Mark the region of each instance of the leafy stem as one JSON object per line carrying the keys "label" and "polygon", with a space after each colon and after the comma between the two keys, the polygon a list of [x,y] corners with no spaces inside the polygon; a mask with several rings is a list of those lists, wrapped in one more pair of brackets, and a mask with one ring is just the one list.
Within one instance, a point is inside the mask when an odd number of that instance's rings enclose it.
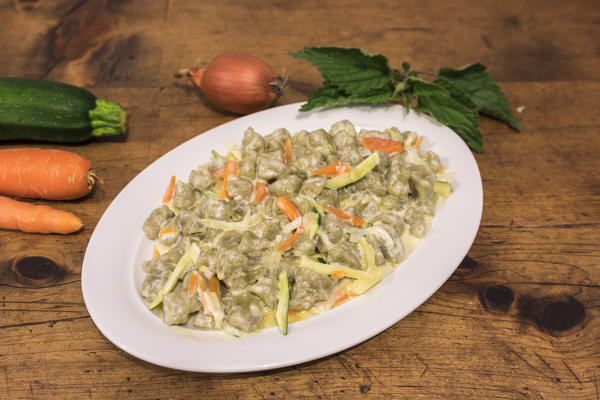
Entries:
{"label": "leafy stem", "polygon": [[[506,123],[515,130],[521,129],[503,94],[483,65],[478,63],[468,65],[459,69],[441,68],[436,75],[428,72],[414,71],[408,62],[403,62],[400,69],[391,69],[388,59],[382,55],[373,54],[357,48],[323,47],[307,47],[290,55],[310,62],[318,68],[324,80],[321,87],[314,92],[300,110],[307,111],[320,107],[329,107],[361,103],[398,102],[404,103],[407,111],[412,108],[428,114],[457,133],[473,151],[483,152],[482,137],[477,120],[480,115],[491,117]],[[432,80],[424,80],[419,76],[429,76]]]}

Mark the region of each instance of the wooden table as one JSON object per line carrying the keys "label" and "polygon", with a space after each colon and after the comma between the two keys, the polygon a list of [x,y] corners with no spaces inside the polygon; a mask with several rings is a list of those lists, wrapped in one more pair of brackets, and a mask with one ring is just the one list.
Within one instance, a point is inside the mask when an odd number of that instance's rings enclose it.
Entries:
{"label": "wooden table", "polygon": [[[593,1],[418,2],[358,1],[198,1],[6,0],[0,2],[0,75],[58,80],[86,87],[99,97],[119,102],[131,111],[130,132],[125,142],[95,142],[74,146],[38,144],[77,152],[90,159],[105,182],[92,195],[79,201],[52,203],[55,207],[76,212],[86,224],[82,232],[67,236],[27,234],[0,230],[0,399],[132,398],[349,399],[363,398],[442,399],[599,399],[600,387],[600,7]],[[484,210],[480,230],[467,257],[445,285],[422,306],[389,329],[358,346],[314,362],[274,371],[226,375],[181,372],[147,364],[118,349],[97,330],[85,307],[81,290],[81,267],[88,240],[105,209],[127,183],[153,161],[183,141],[237,117],[208,105],[196,90],[173,78],[173,71],[207,61],[223,51],[240,50],[261,57],[291,77],[279,105],[305,100],[321,83],[317,69],[287,54],[307,46],[359,47],[387,56],[394,67],[407,60],[418,70],[435,71],[442,66],[458,66],[477,61],[487,65],[525,128],[520,134],[493,120],[481,120],[485,152],[476,155],[484,185]],[[31,145],[26,143],[4,143],[0,148]],[[20,263],[22,257],[42,257]]]}

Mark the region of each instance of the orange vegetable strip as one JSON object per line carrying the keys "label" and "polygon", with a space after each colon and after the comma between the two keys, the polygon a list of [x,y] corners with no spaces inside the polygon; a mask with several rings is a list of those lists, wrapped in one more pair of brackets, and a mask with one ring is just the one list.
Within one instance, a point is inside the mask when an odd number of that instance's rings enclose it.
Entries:
{"label": "orange vegetable strip", "polygon": [[345,290],[337,292],[336,296],[331,299],[331,303],[330,303],[332,308],[337,306],[341,304],[349,299],[353,297],[355,297],[355,295]]}
{"label": "orange vegetable strip", "polygon": [[174,176],[173,175],[170,179],[170,181],[167,189],[163,198],[163,203],[167,203],[168,202],[172,199],[173,193],[176,177]]}
{"label": "orange vegetable strip", "polygon": [[292,152],[292,143],[290,139],[288,137],[285,141],[285,152],[284,154],[285,158],[285,162],[287,165],[290,161]]}
{"label": "orange vegetable strip", "polygon": [[155,246],[157,245],[153,246],[153,254],[152,258],[156,258],[160,257],[160,253],[157,246]]}
{"label": "orange vegetable strip", "polygon": [[423,140],[423,136],[420,136],[417,140],[414,146],[415,148],[419,149]]}
{"label": "orange vegetable strip", "polygon": [[81,229],[83,225],[81,219],[72,213],[56,209],[48,206],[40,205],[36,205],[11,199],[4,196],[0,196],[0,229],[5,229],[18,230],[31,233],[52,233],[67,234],[75,232]]}
{"label": "orange vegetable strip", "polygon": [[176,226],[172,224],[168,224],[170,225],[167,225],[160,230],[158,236],[160,240],[161,238],[162,240],[163,236],[171,234],[179,234],[179,232]]}
{"label": "orange vegetable strip", "polygon": [[313,174],[320,176],[334,177],[337,172],[337,169],[341,163],[338,161],[335,162],[326,166],[313,171]]}
{"label": "orange vegetable strip", "polygon": [[294,205],[288,198],[284,196],[279,196],[276,201],[276,206],[288,217],[290,221],[294,221],[296,218],[301,217],[300,213]]}
{"label": "orange vegetable strip", "polygon": [[70,200],[80,198],[90,193],[97,179],[93,171],[91,162],[78,154],[67,151],[51,149],[29,148],[0,149],[0,194],[17,197],[54,200]]}
{"label": "orange vegetable strip", "polygon": [[220,327],[224,314],[220,298],[220,288],[218,279],[213,275],[209,280],[208,287],[205,280],[199,273],[198,275],[198,286],[200,290],[199,298],[203,306],[205,316],[206,315],[212,315],[215,320],[215,324]]}
{"label": "orange vegetable strip", "polygon": [[255,184],[254,202],[257,204],[261,202],[267,195],[267,182],[266,182],[262,180],[257,180]]}
{"label": "orange vegetable strip", "polygon": [[346,276],[346,273],[343,271],[334,271],[331,275],[332,277],[337,279],[341,279]]}
{"label": "orange vegetable strip", "polygon": [[220,287],[219,280],[213,274],[209,280],[208,287],[208,291],[216,293],[219,297],[220,299]]}
{"label": "orange vegetable strip", "polygon": [[321,206],[324,211],[331,213],[337,216],[338,218],[349,221],[351,222],[353,226],[360,226],[365,223],[365,221],[359,217],[355,216],[348,212],[347,211],[334,208],[322,205]]}
{"label": "orange vegetable strip", "polygon": [[[194,271],[190,276],[190,281],[188,287],[188,293],[191,297],[193,295],[197,287],[199,290],[199,299],[203,306],[204,310],[204,314],[210,315],[210,307],[208,295],[208,289],[206,281],[204,277],[198,272]],[[194,284],[192,284],[192,279],[194,280]]]}
{"label": "orange vegetable strip", "polygon": [[221,178],[224,176],[225,170],[227,168],[223,167],[216,170],[210,172],[211,175],[217,177],[217,178]]}
{"label": "orange vegetable strip", "polygon": [[196,287],[198,286],[199,277],[200,277],[199,273],[197,271],[193,271],[190,275],[188,286],[188,293],[189,297],[194,295],[196,291]]}
{"label": "orange vegetable strip", "polygon": [[201,292],[206,292],[208,289],[207,283],[204,277],[199,274],[197,280],[198,286]]}
{"label": "orange vegetable strip", "polygon": [[370,150],[378,150],[383,151],[388,153],[403,152],[405,147],[401,141],[396,141],[388,139],[373,137],[361,137],[360,139],[364,147]]}
{"label": "orange vegetable strip", "polygon": [[226,188],[229,176],[234,175],[238,173],[238,166],[236,162],[234,161],[228,161],[227,165],[226,165],[223,177],[223,180],[220,192],[218,196],[220,198],[224,198],[229,199],[230,197],[228,195]]}
{"label": "orange vegetable strip", "polygon": [[294,243],[303,232],[303,228],[298,228],[289,238],[280,243],[276,246],[276,250],[281,251],[287,251],[292,249]]}
{"label": "orange vegetable strip", "polygon": [[217,292],[207,291],[202,293],[202,302],[204,309],[204,315],[212,315],[215,320],[215,323],[217,326],[221,324],[224,314],[221,302]]}
{"label": "orange vegetable strip", "polygon": [[313,171],[313,174],[320,176],[334,177],[343,173],[351,170],[350,166],[346,164],[342,164],[338,161]]}
{"label": "orange vegetable strip", "polygon": [[351,168],[350,166],[346,164],[343,164],[338,168],[336,176],[342,174],[351,170]]}

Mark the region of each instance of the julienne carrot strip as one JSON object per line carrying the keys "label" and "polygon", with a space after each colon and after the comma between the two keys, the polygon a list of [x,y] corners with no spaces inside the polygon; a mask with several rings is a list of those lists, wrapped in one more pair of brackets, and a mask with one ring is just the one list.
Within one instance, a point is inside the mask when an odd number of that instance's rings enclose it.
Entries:
{"label": "julienne carrot strip", "polygon": [[350,166],[346,164],[342,164],[338,161],[313,171],[314,175],[330,177],[334,177],[343,173],[351,170]]}
{"label": "julienne carrot strip", "polygon": [[420,136],[417,140],[414,146],[415,148],[419,149],[423,140],[423,136]]}
{"label": "julienne carrot strip", "polygon": [[[290,221],[293,221],[297,219],[302,217],[300,213],[294,205],[290,200],[290,199],[284,196],[279,196],[276,201],[276,206],[287,216]],[[287,239],[276,246],[276,250],[281,251],[287,251],[292,248],[294,243],[299,236],[303,233],[304,229],[301,224],[292,235]]]}
{"label": "julienne carrot strip", "polygon": [[388,139],[373,137],[361,137],[360,139],[363,145],[367,149],[372,150],[378,150],[386,152],[390,154],[396,152],[400,152],[400,153],[404,151],[404,144],[400,141],[396,141]]}
{"label": "julienne carrot strip", "polygon": [[207,283],[205,278],[202,275],[198,274],[198,278],[197,281],[198,287],[201,292],[206,292],[208,289]]}
{"label": "julienne carrot strip", "polygon": [[285,141],[285,151],[284,155],[286,164],[289,164],[291,158],[292,150],[292,143],[290,139],[288,137]]}
{"label": "julienne carrot strip", "polygon": [[164,240],[166,236],[177,236],[179,235],[179,231],[177,227],[173,224],[169,224],[164,227],[159,231],[158,236],[159,240]]}
{"label": "julienne carrot strip", "polygon": [[36,205],[11,199],[4,196],[0,196],[0,229],[5,229],[18,230],[31,233],[52,233],[67,234],[75,232],[81,229],[83,225],[81,219],[72,213],[56,209],[48,206],[40,205]]}
{"label": "julienne carrot strip", "polygon": [[281,251],[287,251],[292,249],[293,247],[294,242],[300,237],[303,232],[303,229],[304,228],[300,227],[287,239],[280,243],[276,246],[276,250]]}
{"label": "julienne carrot strip", "polygon": [[163,203],[167,203],[172,199],[174,187],[176,179],[176,176],[172,176],[170,179],[170,181],[164,196],[163,199]]}
{"label": "julienne carrot strip", "polygon": [[257,180],[255,183],[255,187],[254,200],[255,204],[259,204],[266,197],[268,192],[267,189],[267,182],[262,180]]}
{"label": "julienne carrot strip", "polygon": [[315,175],[322,176],[326,176],[330,177],[335,176],[332,174],[335,174],[340,163],[341,162],[337,161],[333,163],[313,171],[314,176]]}
{"label": "julienne carrot strip", "polygon": [[346,164],[341,164],[337,171],[336,177],[338,175],[340,175],[351,170],[351,168],[350,166]]}
{"label": "julienne carrot strip", "polygon": [[290,200],[290,199],[284,196],[279,196],[276,201],[276,206],[287,216],[290,221],[293,221],[299,217],[301,217],[301,214]]}
{"label": "julienne carrot strip", "polygon": [[198,286],[198,282],[200,277],[200,275],[197,271],[193,271],[190,275],[188,286],[188,296],[191,296],[190,297],[194,295],[196,291],[196,287]]}
{"label": "julienne carrot strip", "polygon": [[332,299],[331,306],[332,308],[337,306],[341,304],[351,298],[356,296],[354,294],[347,292],[349,291],[344,291],[340,293],[339,292],[339,296]]}
{"label": "julienne carrot strip", "polygon": [[357,227],[362,225],[366,222],[359,217],[353,215],[347,211],[334,208],[322,205],[321,206],[324,211],[331,213],[335,215],[339,218],[351,222],[353,226]]}
{"label": "julienne carrot strip", "polygon": [[201,292],[212,292],[216,294],[220,299],[220,287],[219,280],[214,275],[210,278],[207,287],[206,281],[202,275],[197,271],[193,271],[190,275],[188,286],[188,295],[191,296],[195,293],[197,286]]}
{"label": "julienne carrot strip", "polygon": [[160,253],[157,246],[155,246],[157,245],[153,246],[153,253],[152,258],[156,258],[160,257]]}
{"label": "julienne carrot strip", "polygon": [[218,196],[219,198],[230,199],[230,198],[227,192],[226,188],[228,181],[228,179],[230,175],[236,175],[238,172],[238,164],[234,161],[228,161],[228,162],[225,168],[222,185]]}
{"label": "julienne carrot strip", "polygon": [[217,277],[213,275],[209,280],[208,287],[208,291],[216,293],[219,298],[220,298],[220,286],[219,281]]}
{"label": "julienne carrot strip", "polygon": [[217,178],[222,178],[224,175],[225,169],[227,168],[223,167],[216,170],[210,172],[211,175],[216,177]]}
{"label": "julienne carrot strip", "polygon": [[[204,308],[204,315],[211,315],[212,313],[210,301],[208,294],[206,283],[206,280],[199,272],[195,271],[190,276],[190,281],[188,287],[188,295],[193,296],[196,292],[197,287],[199,294],[198,298],[202,304],[202,308]],[[194,282],[192,287],[192,277],[195,274]]]}
{"label": "julienne carrot strip", "polygon": [[218,279],[213,275],[209,280],[208,287],[205,278],[199,274],[197,280],[199,292],[199,298],[203,306],[204,314],[213,316],[215,324],[219,329],[221,325],[224,317],[224,313],[220,297],[220,288]]}
{"label": "julienne carrot strip", "polygon": [[194,295],[198,288],[199,298],[203,306],[205,315],[211,315],[218,319],[222,313],[222,307],[220,303],[220,285],[218,279],[213,275],[210,279],[207,286],[206,279],[197,271],[193,271],[190,275],[188,286],[188,294],[190,297]]}
{"label": "julienne carrot strip", "polygon": [[343,271],[341,271],[337,270],[339,271],[334,271],[331,275],[333,278],[340,279],[344,278],[346,275],[347,274]]}
{"label": "julienne carrot strip", "polygon": [[331,309],[343,303],[349,299],[356,296],[354,293],[350,292],[344,284],[340,284],[334,289],[328,298],[323,304],[326,310]]}

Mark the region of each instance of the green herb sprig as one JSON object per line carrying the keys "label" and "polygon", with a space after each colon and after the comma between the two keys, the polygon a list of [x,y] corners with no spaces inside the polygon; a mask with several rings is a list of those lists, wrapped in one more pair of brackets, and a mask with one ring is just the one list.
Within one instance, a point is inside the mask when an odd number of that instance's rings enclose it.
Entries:
{"label": "green herb sprig", "polygon": [[330,107],[361,103],[403,102],[408,112],[413,107],[418,111],[427,113],[440,123],[449,127],[457,133],[474,152],[483,152],[482,135],[479,129],[478,117],[482,115],[500,120],[519,132],[522,128],[514,115],[504,95],[496,84],[484,65],[477,63],[456,69],[448,68],[441,68],[433,80],[427,81],[421,78],[422,73],[412,70],[409,63],[403,62],[401,69],[393,69],[386,57],[357,48],[323,47],[307,47],[290,55],[310,62],[318,68],[324,79],[323,83],[301,107],[299,111],[307,111],[320,107]]}

